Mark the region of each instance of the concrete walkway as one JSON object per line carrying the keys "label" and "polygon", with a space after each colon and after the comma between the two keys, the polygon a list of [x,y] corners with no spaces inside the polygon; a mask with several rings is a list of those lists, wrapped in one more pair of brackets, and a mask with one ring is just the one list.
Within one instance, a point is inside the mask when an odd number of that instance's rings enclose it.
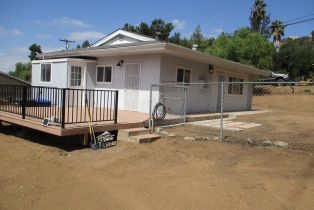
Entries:
{"label": "concrete walkway", "polygon": [[[237,116],[241,115],[254,114],[258,114],[268,112],[266,111],[249,111],[247,112],[237,112],[229,113],[228,112],[229,116],[228,118],[224,118],[223,122],[223,126],[225,130],[235,131],[239,131],[255,127],[263,125],[261,124],[249,122],[240,122],[236,121]],[[208,120],[193,122],[187,124],[194,125],[208,127],[213,128],[220,129],[221,124],[221,120],[220,119],[217,119],[213,120]]]}

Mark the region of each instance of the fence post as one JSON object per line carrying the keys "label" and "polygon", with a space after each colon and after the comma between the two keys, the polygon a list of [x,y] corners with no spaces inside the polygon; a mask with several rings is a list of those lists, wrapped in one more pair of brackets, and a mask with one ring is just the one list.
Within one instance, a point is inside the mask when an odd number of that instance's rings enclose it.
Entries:
{"label": "fence post", "polygon": [[22,119],[25,119],[26,111],[26,106],[27,92],[27,87],[25,86],[23,86],[23,91],[22,95],[23,93],[22,98]]}
{"label": "fence post", "polygon": [[152,93],[153,85],[150,86],[149,102],[149,111],[148,115],[149,113],[149,118],[148,123],[149,129],[150,131],[152,126],[151,123],[152,107]]}
{"label": "fence post", "polygon": [[188,87],[184,86],[184,125],[186,122],[187,108],[187,88]]}
{"label": "fence post", "polygon": [[62,99],[61,104],[62,102],[61,106],[62,108],[61,119],[61,127],[64,128],[65,128],[65,112],[66,96],[66,88],[63,88],[62,91]]}
{"label": "fence post", "polygon": [[114,123],[117,124],[118,114],[118,98],[119,92],[117,89],[115,92],[115,110]]}
{"label": "fence post", "polygon": [[222,82],[220,83],[221,87],[220,100],[220,116],[221,120],[220,125],[220,138],[218,139],[223,140],[224,137],[222,136],[224,135],[223,132],[224,132],[223,129],[223,121],[224,121],[223,117],[224,119],[223,115],[224,97],[224,82]]}

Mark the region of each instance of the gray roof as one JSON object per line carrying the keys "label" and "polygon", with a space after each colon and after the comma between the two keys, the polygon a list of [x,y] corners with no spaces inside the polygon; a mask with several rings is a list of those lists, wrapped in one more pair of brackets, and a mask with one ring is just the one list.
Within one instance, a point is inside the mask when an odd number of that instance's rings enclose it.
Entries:
{"label": "gray roof", "polygon": [[16,77],[2,71],[0,71],[0,75],[2,75],[10,78],[15,80],[19,81],[28,85],[32,84],[31,83]]}
{"label": "gray roof", "polygon": [[80,48],[67,50],[64,50],[52,52],[47,53],[39,54],[36,56],[37,58],[42,59],[45,57],[49,57],[57,54],[67,56],[65,55],[71,54],[77,52],[86,52],[91,51],[97,49],[110,49],[126,47],[142,46],[152,44],[163,43],[160,41],[156,41],[156,40],[154,41],[144,41],[146,42],[141,41],[137,42],[124,44],[114,45],[106,45],[95,47]]}

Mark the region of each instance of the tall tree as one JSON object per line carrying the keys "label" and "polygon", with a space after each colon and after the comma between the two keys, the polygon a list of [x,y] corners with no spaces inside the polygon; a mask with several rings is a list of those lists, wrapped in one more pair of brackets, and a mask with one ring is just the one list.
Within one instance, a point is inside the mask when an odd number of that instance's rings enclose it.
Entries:
{"label": "tall tree", "polygon": [[275,70],[289,73],[289,77],[294,80],[311,78],[314,74],[314,66],[312,65],[314,62],[314,45],[306,41],[302,40],[302,38],[293,40],[289,38],[284,40],[281,47],[279,52],[275,54],[274,59],[274,66]]}
{"label": "tall tree", "polygon": [[152,36],[152,32],[149,25],[147,23],[143,22],[141,22],[135,29],[136,32],[140,34],[148,36]]}
{"label": "tall tree", "polygon": [[88,40],[85,40],[82,44],[82,48],[86,48],[90,46],[90,44]]}
{"label": "tall tree", "polygon": [[199,47],[204,39],[204,37],[202,33],[200,25],[198,24],[191,36],[191,40],[193,43],[198,45]]}
{"label": "tall tree", "polygon": [[174,27],[172,24],[173,23],[167,23],[163,20],[159,18],[160,19],[154,19],[151,24],[150,27],[152,34],[152,36],[161,40],[167,41],[170,34]]}
{"label": "tall tree", "polygon": [[172,24],[173,23],[167,23],[162,19],[158,18],[160,19],[154,19],[149,26],[146,22],[143,22],[138,25],[140,26],[136,26],[136,27],[128,23],[125,24],[123,28],[124,30],[137,33],[144,35],[145,35],[160,39],[160,40],[167,41],[168,39],[170,34],[174,27]]}
{"label": "tall tree", "polygon": [[272,22],[271,27],[271,31],[273,38],[273,43],[276,50],[278,52],[279,50],[282,38],[283,35],[284,37],[284,26],[282,21],[280,20],[274,20],[276,21]]}
{"label": "tall tree", "polygon": [[169,37],[168,41],[174,44],[180,45],[181,43],[181,33],[180,32],[176,32],[170,37]]}
{"label": "tall tree", "polygon": [[132,25],[128,23],[126,23],[123,28],[125,30],[131,32],[136,32],[135,27]]}
{"label": "tall tree", "polygon": [[265,0],[255,0],[255,1],[252,8],[251,9],[250,21],[251,25],[251,29],[256,32],[260,32],[262,20],[267,16],[266,13],[266,3],[263,1]]}
{"label": "tall tree", "polygon": [[267,15],[262,19],[259,31],[260,35],[261,33],[265,38],[269,39],[271,36],[271,22],[270,15]]}
{"label": "tall tree", "polygon": [[25,63],[19,62],[15,64],[15,69],[14,71],[10,71],[9,74],[13,76],[17,77],[26,81],[30,81],[31,77],[31,72],[32,66],[31,62]]}
{"label": "tall tree", "polygon": [[270,42],[264,37],[260,33],[254,32],[247,28],[241,28],[235,32],[234,35],[222,34],[216,39],[212,47],[209,47],[206,49],[206,53],[228,59],[237,62],[248,65],[267,70],[272,69],[273,63],[273,59],[274,49],[271,42]]}
{"label": "tall tree", "polygon": [[41,46],[36,44],[32,44],[29,48],[30,52],[29,56],[28,56],[31,61],[36,59],[36,56],[38,53],[42,53]]}

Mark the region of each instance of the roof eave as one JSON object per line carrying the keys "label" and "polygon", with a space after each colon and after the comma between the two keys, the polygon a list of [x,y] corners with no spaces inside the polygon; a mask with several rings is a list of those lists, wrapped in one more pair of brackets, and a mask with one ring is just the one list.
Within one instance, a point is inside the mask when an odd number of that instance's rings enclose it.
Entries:
{"label": "roof eave", "polygon": [[180,56],[189,57],[190,59],[194,59],[202,62],[211,64],[218,67],[222,67],[228,70],[233,71],[241,71],[250,74],[254,76],[258,76],[267,77],[271,75],[271,73],[272,72],[263,70],[253,67],[239,63],[229,60],[210,55],[184,47],[168,43],[166,47],[166,52],[167,50],[169,54],[175,54],[176,56]]}

